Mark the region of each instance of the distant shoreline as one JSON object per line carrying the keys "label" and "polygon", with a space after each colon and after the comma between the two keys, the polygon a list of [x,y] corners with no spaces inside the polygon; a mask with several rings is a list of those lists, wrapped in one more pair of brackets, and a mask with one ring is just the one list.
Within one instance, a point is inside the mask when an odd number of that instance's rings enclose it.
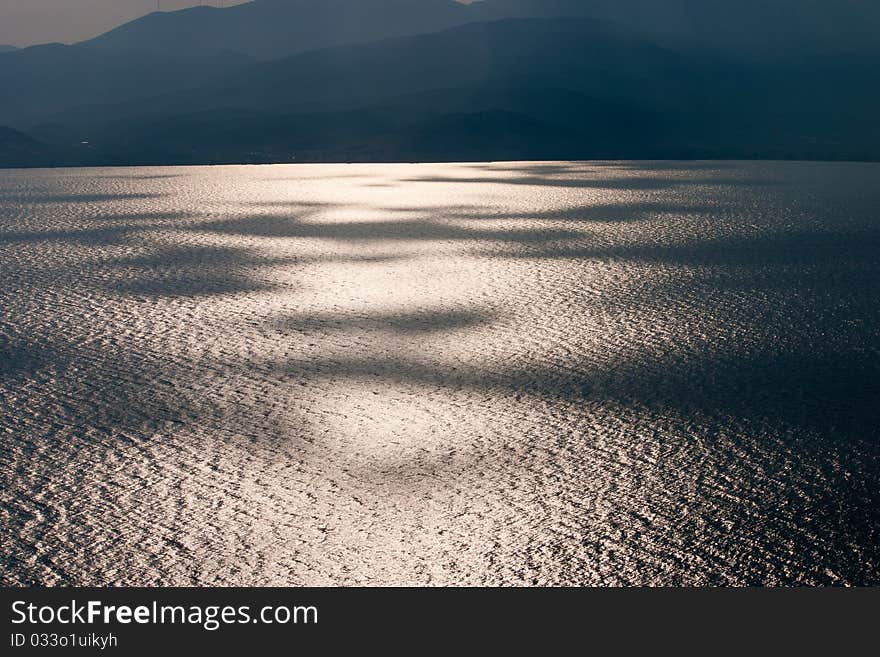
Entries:
{"label": "distant shoreline", "polygon": [[519,163],[528,164],[558,162],[577,163],[633,162],[642,163],[679,163],[683,162],[702,163],[754,163],[758,162],[772,164],[880,164],[880,159],[833,159],[811,158],[786,159],[780,158],[699,158],[603,158],[599,158],[493,159],[427,160],[348,161],[239,162],[179,163],[117,164],[107,164],[10,166],[0,165],[0,171],[24,171],[86,169],[187,168],[222,167],[277,166],[301,165],[306,166],[328,166],[349,165],[364,166],[415,165],[497,163]]}

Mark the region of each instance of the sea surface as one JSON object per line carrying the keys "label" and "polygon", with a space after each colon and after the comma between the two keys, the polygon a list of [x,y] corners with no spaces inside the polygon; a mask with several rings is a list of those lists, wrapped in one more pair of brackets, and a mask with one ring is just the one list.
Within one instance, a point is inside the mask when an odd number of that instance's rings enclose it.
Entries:
{"label": "sea surface", "polygon": [[417,165],[303,165],[0,171],[0,528],[3,585],[171,585],[880,585],[880,165],[839,163],[599,162]]}

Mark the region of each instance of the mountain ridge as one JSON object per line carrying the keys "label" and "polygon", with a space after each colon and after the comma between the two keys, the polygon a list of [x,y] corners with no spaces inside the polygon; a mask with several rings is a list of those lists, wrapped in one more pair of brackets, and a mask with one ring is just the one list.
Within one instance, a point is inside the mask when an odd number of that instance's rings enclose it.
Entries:
{"label": "mountain ridge", "polygon": [[741,0],[737,3],[700,0],[667,0],[661,5],[654,0],[481,0],[467,4],[451,0],[258,0],[225,8],[199,6],[173,12],[154,12],[81,43],[90,47],[120,51],[126,49],[180,56],[202,55],[228,49],[259,59],[275,59],[316,48],[368,42],[385,38],[437,31],[470,22],[494,21],[509,18],[579,17],[612,22],[639,32],[647,38],[742,55],[773,57],[799,54],[803,49],[842,50],[878,49],[876,36],[880,31],[880,7],[870,0]]}
{"label": "mountain ridge", "polygon": [[[256,64],[239,74],[193,89],[120,105],[92,107],[66,118],[72,146],[83,135],[90,144],[88,156],[112,163],[174,163],[178,162],[398,160],[486,157],[583,159],[601,157],[788,157],[870,159],[880,153],[880,140],[870,135],[880,76],[872,65],[860,70],[849,60],[810,62],[800,71],[731,63],[723,58],[695,58],[646,41],[629,31],[586,19],[510,19],[502,21],[468,24],[437,33],[307,52],[277,61]],[[58,129],[42,128],[33,134],[49,142]],[[486,140],[473,131],[477,124],[495,140]],[[518,138],[513,126],[523,128]]]}
{"label": "mountain ridge", "polygon": [[299,0],[257,0],[253,2],[223,8],[198,6],[172,12],[154,12],[79,44],[99,50],[131,50],[187,56],[203,56],[217,52],[218,48],[265,60],[275,59],[318,48],[368,42],[385,38],[435,31],[469,22],[473,17],[467,6],[453,0]]}
{"label": "mountain ridge", "polygon": [[[874,51],[802,49],[798,57],[757,58],[708,47],[692,40],[651,36],[643,29],[586,15],[490,18],[502,7],[507,12],[618,11],[609,0],[593,0],[582,5],[566,0],[488,0],[464,6],[448,0],[429,0],[441,17],[489,16],[455,25],[418,33],[330,45],[267,60],[233,52],[198,48],[188,54],[129,50],[109,44],[43,45],[0,56],[0,121],[65,153],[58,161],[78,163],[173,163],[183,161],[273,161],[289,157],[373,159],[463,158],[463,154],[513,154],[519,157],[686,156],[880,159],[880,139],[870,109],[880,105],[880,56]],[[203,20],[237,11],[301,12],[318,5],[326,9],[352,6],[352,0],[262,0],[221,10],[206,7],[145,17],[139,25],[186,16]],[[423,6],[406,0],[364,0],[358,6],[381,17],[378,7]],[[327,140],[324,148],[307,138],[310,131]],[[691,7],[695,0],[671,0],[670,6]],[[643,4],[648,0],[620,0],[627,7]],[[475,125],[494,138],[480,140]],[[863,0],[842,0],[848,6],[859,7]],[[110,33],[119,39],[131,25]],[[523,131],[518,144],[514,126]],[[772,0],[781,7],[791,0]],[[358,121],[356,112],[372,118]]]}

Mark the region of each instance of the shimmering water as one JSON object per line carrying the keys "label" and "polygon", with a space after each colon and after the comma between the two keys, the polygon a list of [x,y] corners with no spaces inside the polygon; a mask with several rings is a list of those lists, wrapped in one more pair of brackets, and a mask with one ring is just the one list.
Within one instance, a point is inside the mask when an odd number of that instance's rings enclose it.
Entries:
{"label": "shimmering water", "polygon": [[0,459],[3,584],[880,584],[880,166],[851,164],[707,163],[483,164],[479,165],[295,166],[19,171],[0,171]]}

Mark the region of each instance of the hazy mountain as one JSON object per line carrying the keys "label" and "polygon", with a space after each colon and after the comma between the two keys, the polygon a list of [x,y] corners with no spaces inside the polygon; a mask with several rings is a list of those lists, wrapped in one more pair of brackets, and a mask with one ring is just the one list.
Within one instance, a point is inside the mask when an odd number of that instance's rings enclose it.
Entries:
{"label": "hazy mountain", "polygon": [[0,54],[11,52],[17,50],[18,48],[14,46],[8,45],[0,45]]}
{"label": "hazy mountain", "polygon": [[249,3],[221,9],[205,5],[172,12],[157,12],[131,22],[94,39],[72,46],[49,44],[20,50],[0,59],[0,123],[21,127],[76,106],[117,102],[156,95],[170,90],[197,86],[217,77],[231,74],[250,58],[269,59],[321,47],[370,41],[392,36],[434,31],[469,21],[468,8],[453,0],[258,0]]}
{"label": "hazy mountain", "polygon": [[0,59],[0,123],[21,127],[74,106],[118,102],[190,87],[240,71],[250,61],[239,55],[232,55],[181,59],[133,52],[108,54],[86,47],[52,44],[28,48],[5,54]]}
{"label": "hazy mountain", "polygon": [[341,104],[329,105],[317,111],[231,108],[176,114],[146,116],[99,124],[68,126],[63,133],[58,125],[42,127],[46,139],[63,139],[65,134],[88,139],[91,144],[76,156],[86,162],[115,164],[323,161],[475,160],[532,157],[585,157],[587,153],[623,154],[661,126],[659,116],[617,103],[550,86],[518,87],[500,83],[496,85],[479,84],[453,89],[431,91],[375,101],[369,105],[346,109]]}
{"label": "hazy mountain", "polygon": [[471,21],[471,10],[454,0],[256,0],[250,3],[224,8],[201,6],[169,13],[153,13],[84,43],[93,48],[117,52],[129,50],[175,56],[204,56],[223,51],[233,51],[264,59],[272,59],[316,48],[373,41],[389,37],[436,31]]}
{"label": "hazy mountain", "polygon": [[880,3],[872,0],[557,0],[484,0],[471,5],[471,11],[483,20],[511,17],[550,17],[571,16],[586,17],[620,24],[666,44],[689,45],[737,56],[776,57],[799,54],[804,51],[848,51],[880,48]]}
{"label": "hazy mountain", "polygon": [[880,53],[876,41],[880,11],[872,0],[740,0],[486,0],[467,5],[448,0],[259,0],[225,9],[206,7],[150,15],[76,46],[46,45],[9,52],[0,56],[0,121],[65,152],[58,160],[93,163],[379,159],[457,159],[503,157],[596,157],[739,156],[880,159],[880,139],[874,115],[880,103]]}
{"label": "hazy mountain", "polygon": [[13,166],[18,167],[43,166],[58,163],[60,155],[56,150],[18,131],[0,125],[0,167],[6,167]]}
{"label": "hazy mountain", "polygon": [[[433,33],[470,22],[496,20],[511,16],[544,17],[574,16],[609,21],[649,41],[681,51],[692,50],[742,56],[794,53],[799,57],[876,48],[880,24],[880,6],[873,0],[664,0],[487,0],[466,5],[450,0],[259,0],[223,9],[203,6],[172,12],[155,12],[77,46],[47,45],[6,53],[0,60],[0,123],[26,129],[33,123],[82,105],[122,103],[185,88],[195,88],[240,70],[249,57],[265,61],[313,50],[378,41],[390,37]],[[462,57],[455,57],[460,66],[471,66]]]}
{"label": "hazy mountain", "polygon": [[210,162],[245,161],[639,157],[767,157],[880,158],[880,143],[873,109],[880,103],[880,70],[875,61],[856,56],[823,57],[775,66],[741,63],[664,48],[632,32],[595,21],[568,19],[522,19],[470,24],[433,34],[393,39],[371,44],[319,50],[249,67],[245,72],[195,89],[132,103],[93,107],[57,118],[57,123],[33,134],[58,144],[66,133],[71,145],[84,136],[91,144],[81,157],[114,163]]}
{"label": "hazy mountain", "polygon": [[380,99],[438,89],[448,89],[509,79],[530,80],[545,86],[557,85],[582,90],[594,90],[603,94],[622,93],[624,88],[641,96],[665,96],[676,102],[685,101],[680,88],[676,97],[668,92],[669,79],[660,90],[655,82],[657,73],[671,67],[704,69],[704,60],[691,61],[617,28],[588,20],[521,19],[488,23],[471,23],[439,33],[391,39],[371,44],[317,50],[251,67],[239,75],[229,75],[220,81],[185,92],[110,110],[113,114],[203,110],[221,107],[281,110],[287,108],[311,109],[369,104]]}
{"label": "hazy mountain", "polygon": [[466,5],[451,0],[256,0],[250,3],[222,9],[201,6],[181,11],[149,14],[86,43],[92,47],[116,51],[133,50],[171,56],[203,56],[231,50],[267,60],[326,46],[364,43],[384,38],[432,32],[469,22],[519,17],[582,17],[617,23],[657,40],[681,45],[688,44],[736,55],[766,55],[796,54],[805,49],[837,50],[876,49],[880,27],[880,5],[874,0],[603,0],[484,0]]}

